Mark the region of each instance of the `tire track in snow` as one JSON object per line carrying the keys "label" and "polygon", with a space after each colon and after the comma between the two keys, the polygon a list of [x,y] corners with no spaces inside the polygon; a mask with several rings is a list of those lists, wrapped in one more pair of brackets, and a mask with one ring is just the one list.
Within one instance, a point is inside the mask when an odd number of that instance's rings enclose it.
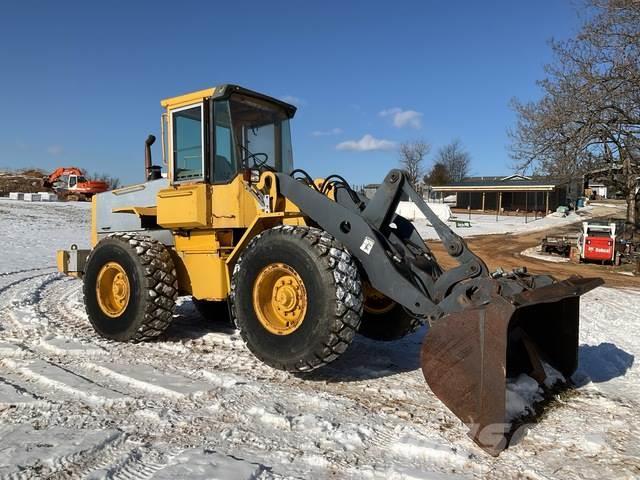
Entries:
{"label": "tire track in snow", "polygon": [[49,266],[47,267],[39,267],[27,269],[17,270],[9,272],[0,272],[0,277],[16,275],[24,273],[27,273],[36,271],[49,270],[55,269],[58,267],[54,266]]}
{"label": "tire track in snow", "polygon": [[43,294],[52,283],[61,280],[60,274],[52,273],[44,273],[16,280],[0,288],[0,322],[0,327],[4,330],[20,337],[33,337],[43,333],[46,325],[38,321],[35,307],[42,299]]}
{"label": "tire track in snow", "polygon": [[[57,333],[61,331],[67,332],[68,328],[66,321],[71,317],[73,326],[79,326],[82,333],[88,332],[86,340],[90,340],[92,345],[99,344],[112,356],[134,363],[139,360],[139,352],[134,351],[142,349],[150,350],[152,344],[130,345],[114,342],[98,337],[90,326],[84,327],[88,322],[76,310],[68,309],[68,299],[77,294],[79,289],[75,287],[76,282],[71,282],[70,286],[65,284],[70,282],[63,282],[52,286],[44,301],[39,304],[39,310],[49,321],[54,327],[53,331]],[[117,377],[118,383],[134,387],[133,390],[137,390],[136,397],[145,398],[141,393],[147,393],[147,397],[151,394],[157,394],[161,387],[157,387],[151,384],[147,384],[140,388],[142,384],[127,376],[118,376],[117,372],[111,372],[106,369],[93,368],[93,372],[98,373],[101,380],[97,381],[95,375],[91,379],[98,385],[105,386],[105,378],[112,378]],[[174,402],[179,399],[184,401],[184,395],[163,389],[162,393],[170,397],[170,401]],[[164,359],[149,362],[156,365],[161,369],[165,367]],[[55,357],[63,356],[58,352],[49,352]],[[94,398],[89,398],[95,403],[102,403]],[[69,315],[58,314],[67,311]],[[56,385],[63,390],[64,386]],[[88,378],[85,374],[80,377]],[[107,387],[113,390],[112,386]]]}
{"label": "tire track in snow", "polygon": [[[222,391],[210,393],[207,398],[219,401],[221,419],[217,418],[206,427],[199,427],[201,434],[214,431],[216,426],[251,432],[298,429],[292,437],[299,439],[280,446],[284,450],[295,456],[300,442],[310,435],[303,419],[280,414],[292,411],[304,412],[306,401],[280,403],[271,401],[274,394],[285,398],[294,392],[308,401],[319,394],[329,395],[335,401],[350,401],[352,405],[343,407],[355,417],[362,416],[362,409],[377,414],[389,406],[388,395],[379,393],[397,388],[397,381],[384,378],[376,379],[377,398],[369,398],[364,392],[369,382],[344,382],[339,380],[341,372],[331,370],[323,375],[324,381],[312,381],[272,369],[262,364],[250,354],[244,345],[227,333],[211,333],[193,318],[178,317],[176,324],[179,328],[159,341],[132,345],[113,342],[97,335],[80,309],[81,282],[65,280],[41,286],[38,294],[31,296],[37,312],[48,320],[47,333],[81,340],[104,349],[111,359],[136,365],[144,358],[143,363],[197,380],[193,373],[194,369],[215,370],[208,379],[215,387],[217,372],[239,376],[243,382],[253,384],[239,392]],[[313,422],[328,422],[329,427],[321,436],[329,451],[313,449],[304,459],[312,470],[320,464],[327,468],[345,472],[354,470],[350,466],[353,459],[364,451],[371,452],[372,458],[389,455],[390,447],[399,441],[399,435],[385,426],[362,433],[355,431],[352,425],[319,411],[313,416],[306,416]],[[102,369],[88,368],[94,375],[87,376],[105,385],[107,377],[136,391],[136,398],[152,397],[155,404],[180,409],[171,416],[172,423],[188,422],[194,416],[191,411],[199,407],[201,402],[186,398],[182,395],[159,390],[156,386],[147,382],[143,385],[130,377]],[[390,424],[400,425],[407,420],[390,412]],[[60,353],[50,352],[55,358],[63,357]]]}
{"label": "tire track in snow", "polygon": [[181,453],[185,448],[177,447],[170,448],[168,452],[161,453],[152,447],[144,451],[141,449],[135,449],[129,452],[129,454],[108,470],[108,478],[115,480],[148,480],[153,478],[154,474],[170,465],[171,459]]}
{"label": "tire track in snow", "polygon": [[[94,382],[67,370],[62,369],[44,361],[36,361],[22,364],[9,359],[0,360],[0,366],[26,380],[40,385],[41,387],[63,393],[72,398],[81,400],[89,405],[96,406],[111,405],[124,398],[100,386]],[[56,367],[60,370],[55,371]]]}
{"label": "tire track in snow", "polygon": [[[355,402],[349,408],[357,418],[359,409],[376,410],[381,406],[378,402],[363,401],[362,385],[356,383],[308,381],[270,368],[258,362],[241,343],[225,333],[210,333],[200,324],[193,325],[187,321],[180,324],[181,331],[162,341],[132,345],[109,341],[96,335],[82,311],[74,307],[81,295],[81,283],[74,280],[61,279],[62,281],[41,282],[22,305],[33,306],[35,311],[47,321],[46,333],[77,339],[102,348],[110,358],[135,365],[143,357],[146,364],[197,380],[199,375],[193,375],[194,368],[212,369],[221,374],[235,375],[240,378],[238,383],[259,382],[235,393],[221,391],[210,393],[207,398],[218,399],[224,419],[207,419],[207,427],[199,427],[202,435],[224,426],[248,433],[256,430],[255,422],[261,425],[258,430],[298,429],[293,436],[302,441],[310,434],[303,423],[291,424],[298,420],[279,413],[293,410],[303,412],[310,398],[323,393],[338,401],[345,399]],[[353,433],[352,427],[317,411],[316,417],[308,416],[312,421],[329,422],[328,430],[320,436],[333,453],[320,450],[306,454],[304,460],[311,470],[321,464],[327,468],[343,472],[352,471],[351,461],[359,453],[343,451],[350,441],[360,445],[359,450],[377,452],[376,456],[383,455],[398,439],[398,435],[383,428],[376,428],[365,434]],[[147,383],[143,385],[130,377],[99,368],[88,368],[94,375],[81,375],[100,385],[106,385],[108,377],[137,391],[135,395],[138,399],[153,397],[153,404],[178,407],[182,411],[171,414],[171,423],[189,422],[194,416],[190,411],[199,407],[200,402]],[[127,452],[127,459],[113,478],[147,478],[165,465],[161,462],[146,462],[149,452]],[[293,404],[288,399],[284,404],[271,402],[271,396],[275,394],[284,398],[291,395],[293,389],[303,400]],[[290,441],[281,448],[294,457],[299,446],[298,441]],[[85,396],[82,400],[97,406],[104,406],[104,400],[95,396]],[[77,393],[63,384],[54,384],[58,390],[77,397]],[[64,352],[48,351],[49,356],[60,359],[65,357]],[[212,373],[208,378],[215,390],[218,373]],[[45,376],[37,379],[43,384],[49,383]]]}
{"label": "tire track in snow", "polygon": [[[73,398],[80,399],[92,405],[104,405],[114,401],[109,391],[119,395],[124,399],[129,398],[129,394],[104,385],[99,381],[89,378],[67,367],[63,363],[50,360],[51,355],[43,355],[34,343],[27,338],[34,338],[33,331],[29,331],[30,337],[9,339],[11,343],[30,355],[25,358],[32,358],[40,362],[40,370],[44,365],[64,372],[67,376],[66,381],[61,381],[51,378],[47,375],[33,371],[28,364],[21,366],[10,360],[2,361],[1,366],[12,371],[28,381],[66,394]],[[4,311],[22,307],[31,307],[35,313],[48,321],[52,318],[47,307],[43,307],[43,300],[47,291],[59,280],[65,283],[66,278],[56,274],[43,274],[30,277],[22,281],[14,282],[11,288],[25,281],[47,277],[44,281],[38,282],[30,293],[17,302],[13,301],[13,305],[4,307]],[[107,393],[106,397],[85,392],[84,390],[70,386],[76,381],[84,382],[90,388],[97,388]],[[42,337],[48,325],[42,324],[39,329],[41,335],[34,335]],[[18,388],[28,392],[26,387],[16,384]],[[49,400],[30,391],[29,394],[37,396],[45,400]],[[61,358],[65,355],[56,355]],[[25,333],[19,331],[14,333]]]}
{"label": "tire track in snow", "polygon": [[[81,332],[83,339],[102,346],[113,354],[114,347],[121,358],[137,364],[141,349],[153,355],[144,362],[165,369],[169,366],[171,370],[187,376],[197,365],[218,371],[239,375],[250,381],[270,382],[285,389],[283,396],[292,388],[311,395],[323,392],[343,398],[355,400],[369,410],[378,411],[380,407],[388,407],[388,402],[383,400],[378,402],[362,401],[362,386],[356,383],[334,382],[310,382],[266,367],[253,358],[244,346],[220,334],[206,334],[198,339],[197,334],[206,333],[207,329],[199,325],[182,324],[187,340],[180,341],[179,333],[164,341],[152,342],[134,345],[122,344],[103,339],[97,336],[82,313],[68,305],[79,293],[80,287],[55,285],[52,290],[61,289],[61,294],[52,297],[58,300],[55,304],[42,308],[60,333],[69,331]],[[222,405],[226,413],[236,418],[252,418],[265,414],[267,425],[270,421],[284,425],[288,420],[280,420],[277,414],[268,411],[262,412],[259,406],[265,404],[266,398],[248,395],[246,389],[242,395],[222,399]],[[375,448],[382,451],[389,445],[399,440],[397,435],[380,430],[364,440],[365,448]],[[349,462],[338,457],[332,458],[332,466],[348,469]],[[121,383],[133,385],[137,382],[125,374],[116,379]],[[138,383],[141,391],[147,390],[151,394],[160,392],[151,392],[149,385],[142,386]],[[105,370],[94,369],[95,372],[114,377]],[[181,396],[162,391],[165,395],[176,399]],[[247,416],[247,412],[252,410],[253,414]]]}
{"label": "tire track in snow", "polygon": [[[203,340],[190,340],[178,346],[179,352],[168,350],[162,347],[165,343],[159,342],[151,344],[157,352],[174,357],[184,351],[190,356],[184,361],[188,365],[193,366],[196,353],[189,351],[193,343],[197,344],[206,351],[223,351],[221,365],[211,361],[211,355],[199,358],[207,367],[216,369],[221,374],[233,374],[238,373],[238,365],[242,365],[247,363],[244,358],[238,359],[237,350],[233,348],[233,343],[224,339],[220,340],[220,335],[209,335]],[[258,370],[265,370],[257,375],[250,375],[251,379],[264,381],[266,377],[272,380],[276,379],[275,385],[283,385],[290,389],[295,383],[297,388],[302,387],[300,392],[307,392],[312,395],[318,393],[318,385],[303,381],[260,364]],[[231,412],[236,416],[240,417],[248,411],[265,403],[265,398],[249,395],[245,389],[241,396],[223,400],[226,411]],[[370,447],[376,446],[382,449],[387,445],[397,440],[397,435],[382,433],[378,432],[370,443]],[[343,394],[335,398],[344,398],[345,385],[341,383],[334,383],[322,387],[332,386],[335,388],[323,388],[326,392]],[[249,372],[256,372],[255,365],[250,365],[240,369],[243,375]],[[356,387],[353,397],[361,400],[362,394],[361,388]],[[369,405],[370,410],[377,410],[388,405],[383,400],[382,405]],[[174,358],[166,364],[177,368],[177,366]],[[185,365],[185,369],[178,368],[177,372],[188,375]],[[207,378],[215,383],[217,373]],[[278,423],[277,415],[273,415],[272,420]],[[268,389],[273,392],[273,385]]]}
{"label": "tire track in snow", "polygon": [[[349,383],[331,381],[329,376],[326,382],[307,382],[283,372],[274,370],[257,361],[240,342],[233,342],[221,334],[208,334],[201,338],[191,339],[179,343],[153,342],[131,345],[114,342],[100,338],[95,333],[86,318],[79,316],[77,311],[68,309],[68,299],[77,294],[80,289],[80,285],[65,289],[56,304],[39,309],[47,315],[52,323],[60,323],[61,331],[68,327],[66,320],[71,319],[71,330],[75,331],[75,326],[80,326],[82,333],[87,335],[84,339],[100,345],[109,350],[117,349],[119,355],[127,356],[127,350],[152,350],[156,356],[166,357],[166,362],[161,358],[156,361],[152,358],[152,363],[161,366],[169,364],[185,364],[185,369],[191,369],[199,363],[204,364],[212,369],[248,375],[252,380],[266,380],[287,385],[308,383],[313,386],[312,391],[320,390],[362,401],[362,387],[355,382],[350,382],[357,387],[351,389]],[[386,400],[383,406],[375,402],[370,406],[371,410],[389,406]],[[51,315],[52,306],[54,310],[68,312],[68,315]],[[190,357],[180,362],[183,353]],[[203,331],[202,326],[196,326],[195,331]],[[377,380],[384,382],[385,378]],[[64,317],[64,324],[60,319]]]}
{"label": "tire track in snow", "polygon": [[105,458],[112,458],[116,456],[115,452],[119,452],[124,449],[127,435],[120,432],[114,432],[111,436],[104,441],[90,448],[78,451],[72,454],[56,458],[53,463],[53,472],[48,476],[51,480],[60,479],[84,478],[98,466],[104,463]]}
{"label": "tire track in snow", "polygon": [[109,353],[117,353],[123,348],[124,344],[103,338],[96,334],[84,312],[80,313],[69,306],[72,300],[82,297],[82,283],[75,279],[65,278],[63,282],[57,283],[49,286],[50,290],[36,306],[37,313],[48,320],[47,333],[74,340],[81,341],[96,346]]}
{"label": "tire track in snow", "polygon": [[[34,275],[23,278],[18,279],[2,286],[0,286],[0,299],[5,296],[6,296],[9,291],[19,286],[20,286],[26,282],[42,277],[52,275],[51,273],[43,273]],[[1,308],[8,308],[11,304],[4,304],[0,303]]]}
{"label": "tire track in snow", "polygon": [[121,432],[115,431],[99,442],[86,448],[81,448],[71,453],[54,457],[44,464],[37,461],[33,464],[20,466],[20,471],[0,477],[1,479],[22,480],[41,478],[45,478],[49,480],[86,478],[92,472],[100,468],[106,460],[112,460],[122,455],[127,449],[126,445],[127,435]]}

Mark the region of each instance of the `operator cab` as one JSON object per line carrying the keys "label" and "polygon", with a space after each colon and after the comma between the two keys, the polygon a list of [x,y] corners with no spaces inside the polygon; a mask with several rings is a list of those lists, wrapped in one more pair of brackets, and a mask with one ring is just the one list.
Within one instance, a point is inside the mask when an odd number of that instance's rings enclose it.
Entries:
{"label": "operator cab", "polygon": [[86,182],[86,178],[84,176],[80,176],[72,174],[68,176],[68,187],[71,188],[75,187],[78,183],[84,183]]}
{"label": "operator cab", "polygon": [[219,184],[229,183],[244,169],[267,169],[288,173],[293,170],[293,160],[289,120],[295,115],[296,107],[278,100],[234,85],[226,85],[164,100],[160,103],[168,110],[163,117],[163,150],[165,161],[169,166],[172,183],[196,183],[203,182]]}

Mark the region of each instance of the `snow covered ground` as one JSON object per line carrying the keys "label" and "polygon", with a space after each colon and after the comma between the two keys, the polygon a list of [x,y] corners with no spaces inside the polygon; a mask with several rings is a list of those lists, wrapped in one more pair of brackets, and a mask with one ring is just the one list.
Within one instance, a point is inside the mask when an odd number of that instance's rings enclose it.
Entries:
{"label": "snow covered ground", "polygon": [[0,199],[0,478],[245,479],[296,478],[437,479],[485,478],[566,479],[638,478],[640,474],[640,366],[640,290],[599,288],[583,297],[581,316],[580,367],[574,378],[578,388],[559,397],[536,424],[529,426],[521,440],[496,458],[487,456],[466,437],[466,429],[429,391],[417,366],[424,329],[395,343],[373,342],[360,337],[338,361],[322,370],[299,376],[272,370],[253,358],[233,330],[224,324],[202,322],[188,298],[182,299],[173,325],[160,341],[134,345],[113,343],[95,336],[83,310],[80,281],[61,276],[53,270],[55,250],[75,242],[82,246],[88,244],[89,212],[87,204],[26,204]]}
{"label": "snow covered ground", "polygon": [[[572,212],[565,217],[555,213],[537,219],[530,215],[526,218],[521,214],[517,216],[513,215],[502,215],[497,218],[493,215],[478,214],[454,213],[453,215],[461,220],[469,220],[472,227],[456,227],[452,221],[447,223],[459,236],[466,237],[491,234],[500,234],[533,232],[587,220],[593,216],[601,216],[612,215],[624,210],[625,206],[603,204],[596,206],[589,206],[581,209],[577,212]],[[438,239],[437,234],[427,221],[418,219],[413,222],[421,236],[426,239]]]}
{"label": "snow covered ground", "polygon": [[49,267],[55,267],[55,251],[59,249],[67,249],[75,242],[79,248],[90,248],[90,202],[29,203],[0,198],[0,237],[2,241],[0,253],[0,272],[7,272],[22,269]]}
{"label": "snow covered ground", "polygon": [[556,263],[566,263],[570,261],[569,257],[564,257],[560,256],[560,255],[542,252],[540,245],[530,247],[522,251],[520,254],[526,256],[540,260]]}

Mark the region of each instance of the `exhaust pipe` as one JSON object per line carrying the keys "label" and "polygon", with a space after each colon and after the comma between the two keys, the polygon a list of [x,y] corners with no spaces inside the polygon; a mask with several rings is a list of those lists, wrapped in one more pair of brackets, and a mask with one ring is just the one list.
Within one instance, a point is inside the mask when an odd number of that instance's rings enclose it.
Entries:
{"label": "exhaust pipe", "polygon": [[153,135],[149,135],[145,141],[145,171],[144,176],[145,180],[151,180],[154,168],[153,167],[151,153],[151,147],[154,143],[157,138]]}

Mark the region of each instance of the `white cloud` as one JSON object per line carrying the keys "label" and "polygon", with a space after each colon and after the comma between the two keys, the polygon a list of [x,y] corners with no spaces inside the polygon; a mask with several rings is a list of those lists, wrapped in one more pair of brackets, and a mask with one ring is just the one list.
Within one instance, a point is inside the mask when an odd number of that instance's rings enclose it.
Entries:
{"label": "white cloud", "polygon": [[306,105],[306,101],[304,99],[294,96],[290,95],[286,95],[286,96],[281,97],[281,100],[287,103],[292,104],[296,106],[301,106]]}
{"label": "white cloud", "polygon": [[59,145],[52,145],[47,147],[47,153],[48,153],[53,156],[57,156],[63,153],[63,147]]}
{"label": "white cloud", "polygon": [[358,151],[390,150],[396,148],[396,143],[392,141],[381,139],[375,139],[371,134],[366,134],[359,140],[351,140],[339,143],[335,148],[339,150]]}
{"label": "white cloud", "polygon": [[312,133],[313,136],[327,136],[338,135],[344,132],[341,128],[331,128],[333,129],[325,130],[317,130],[313,132]]}
{"label": "white cloud", "polygon": [[379,116],[384,117],[388,116],[393,115],[402,111],[403,110],[397,107],[396,108],[392,108],[383,110],[379,112]]}
{"label": "white cloud", "polygon": [[402,128],[406,126],[416,129],[420,129],[422,126],[422,121],[423,113],[412,110],[406,110],[397,107],[393,108],[380,111],[378,116],[385,117],[392,116],[393,124],[398,128]]}

